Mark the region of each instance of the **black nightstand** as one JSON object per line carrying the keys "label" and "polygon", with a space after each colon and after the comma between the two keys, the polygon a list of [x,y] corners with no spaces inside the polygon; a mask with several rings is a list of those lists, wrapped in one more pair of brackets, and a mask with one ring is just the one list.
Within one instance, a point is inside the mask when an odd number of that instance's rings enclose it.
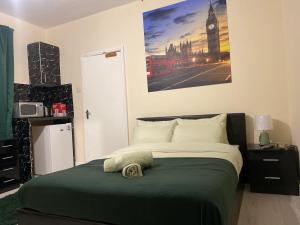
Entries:
{"label": "black nightstand", "polygon": [[247,168],[248,180],[250,184],[250,189],[252,192],[269,193],[279,194],[294,195],[299,195],[299,157],[298,150],[296,146],[291,146],[287,148],[274,147],[267,149],[263,149],[258,145],[248,145],[247,158]]}
{"label": "black nightstand", "polygon": [[18,187],[20,182],[19,179],[19,164],[18,155],[19,153],[17,140],[13,139],[9,139],[11,140],[0,140],[0,193],[5,192],[7,191]]}

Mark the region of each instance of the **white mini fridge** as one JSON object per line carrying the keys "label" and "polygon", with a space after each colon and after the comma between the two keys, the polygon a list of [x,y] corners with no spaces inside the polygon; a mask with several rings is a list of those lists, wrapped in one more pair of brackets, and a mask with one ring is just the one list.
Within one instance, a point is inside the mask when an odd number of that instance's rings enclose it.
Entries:
{"label": "white mini fridge", "polygon": [[43,175],[54,172],[70,168],[74,166],[73,151],[72,130],[72,126],[70,122],[66,124],[53,125],[45,126],[33,126],[32,129],[33,144],[34,170],[34,175]]}

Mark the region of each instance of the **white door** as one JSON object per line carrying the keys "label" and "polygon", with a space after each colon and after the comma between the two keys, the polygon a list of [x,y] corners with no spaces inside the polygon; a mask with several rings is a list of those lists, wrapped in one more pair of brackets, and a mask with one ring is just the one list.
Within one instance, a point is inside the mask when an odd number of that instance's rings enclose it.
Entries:
{"label": "white door", "polygon": [[114,151],[123,147],[128,146],[128,133],[127,114],[126,91],[122,49],[112,54],[101,53],[84,56],[81,62],[82,66],[83,96],[84,114],[85,150],[85,155],[86,161],[97,159]]}

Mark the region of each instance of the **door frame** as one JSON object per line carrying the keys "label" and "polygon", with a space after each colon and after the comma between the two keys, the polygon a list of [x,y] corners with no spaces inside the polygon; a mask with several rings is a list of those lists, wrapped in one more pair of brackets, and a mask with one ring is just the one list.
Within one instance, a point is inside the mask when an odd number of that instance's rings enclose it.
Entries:
{"label": "door frame", "polygon": [[82,59],[86,57],[96,56],[99,55],[103,55],[103,54],[116,51],[116,52],[120,52],[121,58],[122,56],[121,62],[122,60],[122,66],[121,70],[124,78],[125,92],[125,102],[124,100],[125,105],[124,106],[126,111],[127,117],[126,116],[127,130],[127,142],[129,146],[129,139],[130,141],[129,134],[129,121],[128,102],[128,97],[127,82],[127,78],[125,70],[125,60],[124,47],[125,46],[121,45],[119,46],[110,48],[106,48],[101,50],[97,50],[89,52],[82,54],[80,58],[81,66],[81,79],[82,99],[82,106],[83,110],[81,114],[82,117],[83,115],[83,139],[84,151],[85,163],[86,161],[86,153],[85,155],[86,147],[86,139],[85,128],[86,124],[85,123],[84,97],[83,88],[84,90],[83,83],[83,78],[82,73],[83,75],[82,66]]}

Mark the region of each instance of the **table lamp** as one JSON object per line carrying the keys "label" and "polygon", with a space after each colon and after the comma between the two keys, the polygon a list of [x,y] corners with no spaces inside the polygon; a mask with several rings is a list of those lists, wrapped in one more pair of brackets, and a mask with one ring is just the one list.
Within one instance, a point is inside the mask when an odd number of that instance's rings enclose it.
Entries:
{"label": "table lamp", "polygon": [[273,124],[271,116],[267,115],[258,115],[256,116],[255,117],[255,122],[256,130],[261,132],[259,138],[260,145],[266,145],[270,144],[269,134],[266,132],[273,129]]}

